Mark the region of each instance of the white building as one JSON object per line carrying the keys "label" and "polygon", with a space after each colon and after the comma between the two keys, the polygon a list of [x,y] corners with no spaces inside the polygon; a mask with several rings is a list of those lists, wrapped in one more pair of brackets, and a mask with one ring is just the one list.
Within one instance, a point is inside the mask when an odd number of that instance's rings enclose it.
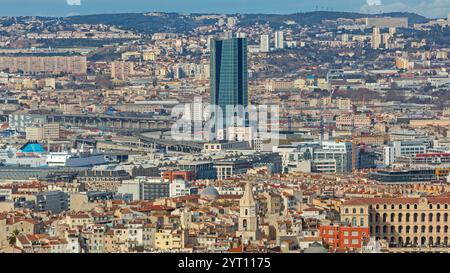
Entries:
{"label": "white building", "polygon": [[276,31],[275,34],[275,48],[278,49],[284,49],[284,32],[282,31]]}
{"label": "white building", "polygon": [[417,140],[413,140],[409,141],[396,141],[392,142],[389,146],[384,147],[384,164],[388,166],[395,162],[397,157],[402,156],[414,156],[417,154],[426,153],[429,146],[425,141]]}
{"label": "white building", "polygon": [[194,187],[191,187],[191,183],[182,179],[174,179],[170,184],[169,189],[170,193],[170,197],[179,197],[188,195],[195,194],[198,192],[198,188]]}
{"label": "white building", "polygon": [[265,34],[260,36],[260,52],[262,53],[266,53],[270,51],[270,40],[269,35]]}

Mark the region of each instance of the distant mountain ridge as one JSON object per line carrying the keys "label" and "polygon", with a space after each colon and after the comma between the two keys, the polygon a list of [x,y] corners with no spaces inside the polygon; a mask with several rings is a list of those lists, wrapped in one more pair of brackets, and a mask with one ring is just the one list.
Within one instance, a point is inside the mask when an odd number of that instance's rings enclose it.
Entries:
{"label": "distant mountain ridge", "polygon": [[[144,13],[103,14],[95,15],[82,15],[63,18],[69,23],[86,24],[95,24],[118,25],[125,29],[137,31],[149,34],[157,32],[176,32],[185,33],[191,31],[196,27],[203,25],[209,20],[195,20],[194,17],[209,14],[197,13],[188,14],[159,12],[160,16],[148,16]],[[379,14],[367,14],[351,12],[316,11],[290,14],[233,14],[229,16],[240,16],[240,24],[245,25],[251,25],[257,22],[262,23],[268,23],[276,27],[284,24],[285,21],[291,20],[301,25],[312,25],[320,23],[323,20],[335,20],[339,18],[344,18],[355,19],[359,18],[383,16],[388,17],[407,17],[410,24],[425,23],[429,21],[426,17],[413,13],[399,12],[395,12]]]}

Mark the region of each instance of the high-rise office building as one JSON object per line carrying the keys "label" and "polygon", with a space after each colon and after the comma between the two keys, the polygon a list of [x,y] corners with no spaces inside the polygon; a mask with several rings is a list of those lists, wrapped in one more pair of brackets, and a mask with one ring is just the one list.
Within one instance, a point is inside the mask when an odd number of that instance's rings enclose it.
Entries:
{"label": "high-rise office building", "polygon": [[[212,49],[210,63],[210,99],[211,105],[220,107],[223,115],[223,124],[224,128],[228,127],[227,121],[228,117],[226,111],[231,106],[235,107],[237,106],[248,107],[248,74],[247,51],[247,38],[233,38],[224,40],[215,40],[212,45]],[[216,122],[222,122],[217,119]]]}
{"label": "high-rise office building", "polygon": [[282,31],[276,31],[275,34],[275,48],[279,49],[283,49],[284,47],[284,32]]}
{"label": "high-rise office building", "polygon": [[269,35],[263,34],[265,35],[261,35],[260,40],[260,52],[265,53],[269,52],[270,50],[270,42]]}

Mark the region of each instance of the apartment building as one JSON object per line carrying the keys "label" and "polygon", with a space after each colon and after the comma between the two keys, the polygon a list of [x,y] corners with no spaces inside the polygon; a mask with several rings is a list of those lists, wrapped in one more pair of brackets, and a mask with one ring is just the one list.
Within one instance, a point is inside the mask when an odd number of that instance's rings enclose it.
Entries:
{"label": "apartment building", "polygon": [[18,56],[6,56],[4,57],[0,57],[0,70],[8,70],[12,73],[21,72],[32,74],[45,73],[54,73],[56,74],[63,73],[81,75],[87,74],[87,58],[84,56]]}

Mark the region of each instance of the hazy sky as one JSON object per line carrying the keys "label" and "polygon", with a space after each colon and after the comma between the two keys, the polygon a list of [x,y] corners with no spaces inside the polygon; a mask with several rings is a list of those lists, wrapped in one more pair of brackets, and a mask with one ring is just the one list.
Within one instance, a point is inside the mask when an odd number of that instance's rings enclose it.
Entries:
{"label": "hazy sky", "polygon": [[317,8],[320,10],[328,8],[337,11],[342,11],[375,12],[406,11],[419,13],[428,17],[446,17],[450,10],[450,0],[0,0],[0,15],[35,15],[64,16],[78,14],[87,14],[154,11],[193,12],[238,13],[289,13],[311,11]]}

